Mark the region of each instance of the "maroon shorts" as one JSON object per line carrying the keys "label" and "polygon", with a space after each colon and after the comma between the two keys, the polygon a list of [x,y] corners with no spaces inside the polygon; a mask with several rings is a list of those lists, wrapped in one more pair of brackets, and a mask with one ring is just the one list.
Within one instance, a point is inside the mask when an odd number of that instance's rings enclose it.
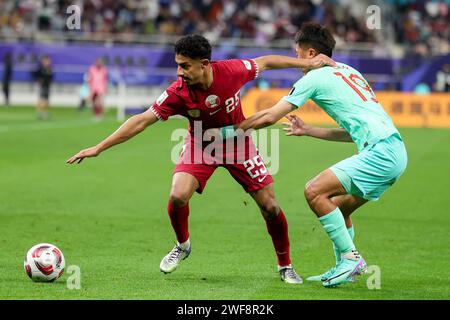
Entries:
{"label": "maroon shorts", "polygon": [[[206,146],[194,143],[188,134],[179,161],[175,168],[174,173],[183,172],[193,175],[198,181],[200,186],[196,191],[202,193],[208,180],[211,176],[217,167],[224,167],[243,188],[247,192],[253,192],[263,187],[272,183],[273,179],[269,173],[264,162],[252,140],[248,136],[244,141],[240,141],[236,138],[226,140],[229,142],[219,143],[215,144],[215,149],[212,145]],[[231,140],[234,142],[232,146]]]}

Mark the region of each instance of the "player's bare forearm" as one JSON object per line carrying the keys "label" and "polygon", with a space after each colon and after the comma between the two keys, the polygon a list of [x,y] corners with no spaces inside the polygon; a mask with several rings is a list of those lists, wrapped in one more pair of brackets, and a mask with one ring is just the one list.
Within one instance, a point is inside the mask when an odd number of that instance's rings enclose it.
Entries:
{"label": "player's bare forearm", "polygon": [[130,118],[125,122],[112,134],[104,140],[97,145],[99,152],[101,152],[113,146],[124,142],[128,140],[144,130],[148,125],[145,117],[141,114],[134,116]]}
{"label": "player's bare forearm", "polygon": [[91,157],[95,157],[105,150],[113,146],[124,142],[128,140],[144,130],[145,128],[154,123],[158,120],[154,114],[149,110],[145,112],[134,116],[130,118],[118,128],[115,132],[95,146],[87,149],[82,150],[70,158],[66,161],[69,165],[75,162],[80,163],[84,158]]}
{"label": "player's bare forearm", "polygon": [[286,119],[290,122],[283,122],[283,125],[287,127],[283,129],[287,136],[308,136],[320,139],[332,141],[348,142],[352,142],[350,134],[345,130],[341,128],[324,128],[314,127],[307,124],[300,118],[297,115],[291,114],[286,116]]}
{"label": "player's bare forearm", "polygon": [[242,122],[234,126],[235,129],[241,129],[245,131],[249,129],[258,129],[266,127],[274,124],[277,122],[287,114],[295,109],[293,105],[281,99],[277,104],[272,107],[258,112]]}
{"label": "player's bare forearm", "polygon": [[267,110],[262,110],[253,115],[247,119],[240,123],[235,125],[234,127],[236,130],[239,129],[246,131],[249,129],[258,129],[266,127],[271,125],[274,123],[272,118]]}
{"label": "player's bare forearm", "polygon": [[347,142],[353,142],[349,133],[345,130],[341,128],[323,128],[308,126],[305,131],[305,135],[308,136],[316,138],[330,141]]}
{"label": "player's bare forearm", "polygon": [[311,59],[301,59],[292,57],[277,55],[272,55],[262,56],[254,59],[257,64],[260,71],[267,70],[275,69],[294,68],[317,68],[325,65],[336,66],[336,63],[330,58],[325,55],[321,54]]}

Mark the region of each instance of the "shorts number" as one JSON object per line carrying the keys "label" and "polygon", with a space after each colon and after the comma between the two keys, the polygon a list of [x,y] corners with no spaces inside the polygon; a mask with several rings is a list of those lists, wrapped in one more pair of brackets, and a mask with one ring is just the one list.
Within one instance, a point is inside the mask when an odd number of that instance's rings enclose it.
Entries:
{"label": "shorts number", "polygon": [[[265,176],[268,172],[266,167],[260,155],[258,155],[253,158],[245,161],[243,164],[252,179],[254,179],[260,176]],[[256,170],[252,170],[255,169],[256,167]]]}

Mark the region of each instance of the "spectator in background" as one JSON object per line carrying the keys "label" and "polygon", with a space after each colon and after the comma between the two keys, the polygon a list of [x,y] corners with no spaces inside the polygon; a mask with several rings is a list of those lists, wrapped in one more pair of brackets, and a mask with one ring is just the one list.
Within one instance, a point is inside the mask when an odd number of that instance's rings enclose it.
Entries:
{"label": "spectator in background", "polygon": [[150,34],[175,35],[193,33],[203,34],[215,42],[222,38],[253,39],[258,45],[270,45],[273,40],[291,39],[300,25],[306,21],[316,21],[328,27],[336,38],[338,46],[343,46],[347,43],[378,43],[383,47],[388,43],[394,41],[406,50],[427,57],[431,54],[447,54],[450,49],[448,38],[450,25],[448,0],[394,0],[378,1],[383,13],[384,30],[393,30],[392,35],[386,37],[367,27],[366,20],[367,1],[333,0],[281,0],[277,1],[261,0],[198,0],[192,1],[174,0],[35,0],[0,0],[0,36],[27,39],[44,36],[49,38],[65,30],[66,8],[75,2],[79,5],[83,14],[82,28],[77,35],[82,35],[82,39],[128,42],[144,39]]}
{"label": "spectator in background", "polygon": [[91,97],[93,108],[94,115],[96,120],[101,120],[103,115],[104,109],[104,96],[106,95],[108,86],[108,71],[103,62],[102,58],[97,58],[95,64],[90,67],[88,74],[88,80]]}
{"label": "spectator in background", "polygon": [[258,82],[258,88],[261,90],[268,90],[270,88],[270,84],[267,80],[263,79],[260,79]]}
{"label": "spectator in background", "polygon": [[437,72],[436,77],[436,82],[434,86],[435,91],[440,92],[450,92],[450,64],[446,63],[447,64],[444,64],[441,70]]}
{"label": "spectator in background", "polygon": [[85,107],[86,107],[86,103],[89,97],[89,92],[88,75],[86,72],[83,76],[83,82],[79,90],[80,102],[78,109],[80,111],[84,111]]}
{"label": "spectator in background", "polygon": [[431,92],[430,88],[426,83],[422,82],[418,84],[417,84],[414,89],[414,93],[421,95],[426,95],[430,93]]}
{"label": "spectator in background", "polygon": [[4,59],[4,70],[2,82],[2,86],[3,90],[5,105],[9,107],[9,101],[10,83],[12,75],[12,56],[9,52],[5,54]]}
{"label": "spectator in background", "polygon": [[51,61],[49,56],[43,56],[40,63],[39,67],[36,72],[36,78],[39,85],[39,98],[37,106],[37,116],[39,120],[48,120],[50,117],[49,110],[49,103],[50,87],[53,80],[53,73],[51,65]]}

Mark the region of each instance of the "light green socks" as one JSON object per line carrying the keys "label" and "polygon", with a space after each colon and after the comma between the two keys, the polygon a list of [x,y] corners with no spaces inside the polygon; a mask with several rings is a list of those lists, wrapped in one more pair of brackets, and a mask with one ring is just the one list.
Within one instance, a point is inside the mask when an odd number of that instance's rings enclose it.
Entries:
{"label": "light green socks", "polygon": [[340,259],[341,253],[345,253],[355,249],[352,239],[351,232],[354,237],[354,231],[347,230],[343,216],[338,206],[336,209],[329,213],[319,218],[319,220],[323,226],[328,235],[332,241],[335,248],[335,253],[337,253],[336,260],[339,255],[339,261]]}
{"label": "light green socks", "polygon": [[352,224],[352,227],[348,228],[347,229],[348,232],[352,240],[354,240],[355,234],[354,226]]}
{"label": "light green socks", "polygon": [[[336,266],[341,260],[341,254],[339,250],[337,248],[333,242],[333,248],[335,256],[336,262]],[[355,234],[354,227],[352,224],[352,227],[348,228],[347,229],[348,232],[352,240],[354,240]]]}

